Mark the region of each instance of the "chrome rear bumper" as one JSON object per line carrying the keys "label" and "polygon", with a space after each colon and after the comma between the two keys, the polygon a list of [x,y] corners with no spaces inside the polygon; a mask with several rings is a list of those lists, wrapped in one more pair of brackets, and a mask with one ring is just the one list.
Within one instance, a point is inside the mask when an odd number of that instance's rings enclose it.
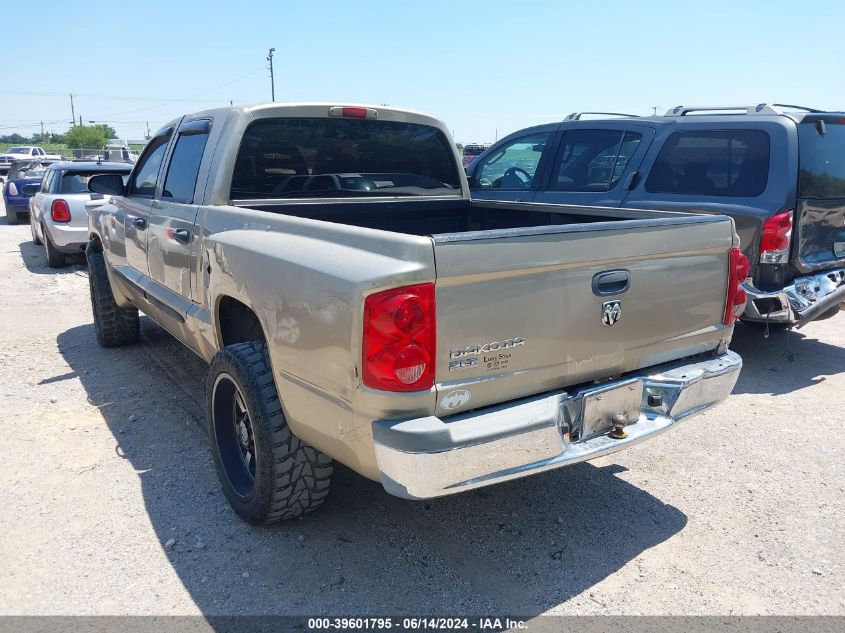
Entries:
{"label": "chrome rear bumper", "polygon": [[[737,380],[743,361],[736,353],[729,352],[703,361],[675,363],[650,369],[647,373],[628,375],[619,380],[571,392],[556,392],[441,419],[433,416],[401,421],[377,421],[373,423],[376,456],[383,486],[391,494],[412,499],[437,497],[533,474],[610,454],[633,445],[670,428],[679,422],[726,399]],[[625,427],[627,437],[615,438],[608,432],[578,441],[570,441],[585,426],[582,417],[584,398],[614,387],[642,390],[640,416]]]}
{"label": "chrome rear bumper", "polygon": [[835,269],[813,275],[797,278],[789,286],[773,292],[761,291],[748,282],[742,285],[748,295],[748,299],[743,319],[758,322],[767,322],[801,327],[841,303],[845,302],[845,269]]}

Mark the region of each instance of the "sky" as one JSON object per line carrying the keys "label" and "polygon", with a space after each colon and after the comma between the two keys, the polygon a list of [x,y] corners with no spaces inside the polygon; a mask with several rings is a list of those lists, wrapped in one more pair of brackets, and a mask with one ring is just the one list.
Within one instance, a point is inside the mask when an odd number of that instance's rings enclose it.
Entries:
{"label": "sky", "polygon": [[384,104],[427,112],[445,120],[459,143],[491,142],[511,132],[535,124],[559,120],[572,111],[613,111],[640,114],[661,113],[678,104],[729,105],[777,102],[845,110],[843,29],[845,14],[844,2],[809,0],[799,3],[747,0],[695,2],[650,0],[567,2],[468,0],[305,2],[251,0],[247,2],[137,0],[122,3],[45,0],[37,5],[0,0],[5,63],[0,84],[0,134],[38,132],[42,120],[47,131],[63,132],[69,127],[71,112],[69,93],[73,93],[76,119],[109,123],[123,139],[139,139],[179,115],[213,107],[271,101],[266,55],[274,47],[276,100]]}

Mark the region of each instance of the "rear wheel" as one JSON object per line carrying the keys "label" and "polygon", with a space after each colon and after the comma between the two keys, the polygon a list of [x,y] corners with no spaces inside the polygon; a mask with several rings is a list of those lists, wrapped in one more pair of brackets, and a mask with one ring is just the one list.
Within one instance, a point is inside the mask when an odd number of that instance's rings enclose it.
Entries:
{"label": "rear wheel", "polygon": [[219,351],[210,365],[207,383],[207,412],[209,433],[214,461],[226,497],[238,515],[249,523],[267,524],[304,515],[321,505],[328,494],[333,467],[331,459],[320,451],[305,444],[290,431],[276,389],[265,342],[256,342],[232,344]]}
{"label": "rear wheel", "polygon": [[[130,344],[138,340],[140,327],[138,310],[134,308],[123,308],[118,306],[115,301],[106,270],[106,265],[103,253],[94,251],[93,246],[89,243],[86,249],[86,258],[88,263],[90,292],[97,342],[104,347],[112,347]],[[45,232],[45,241],[49,238]]]}
{"label": "rear wheel", "polygon": [[15,225],[19,224],[19,217],[16,211],[9,209],[9,205],[7,203],[5,206],[5,213],[8,225]]}
{"label": "rear wheel", "polygon": [[42,240],[38,237],[35,223],[34,218],[31,213],[30,218],[30,225],[33,243],[36,245],[42,245]]}
{"label": "rear wheel", "polygon": [[44,237],[43,242],[47,258],[48,267],[53,268],[59,268],[65,266],[66,263],[65,254],[57,250],[50,239],[49,233],[42,228],[42,232]]}

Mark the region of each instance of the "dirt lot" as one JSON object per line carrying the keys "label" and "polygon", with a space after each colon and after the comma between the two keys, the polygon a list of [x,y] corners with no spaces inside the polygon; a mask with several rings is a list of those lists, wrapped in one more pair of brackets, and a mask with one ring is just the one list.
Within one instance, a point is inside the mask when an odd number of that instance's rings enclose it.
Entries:
{"label": "dirt lot", "polygon": [[765,340],[759,332],[738,326],[734,346],[746,363],[735,393],[726,404],[654,440],[609,458],[425,504],[391,498],[378,485],[339,467],[329,501],[314,517],[268,528],[253,528],[237,520],[218,487],[203,429],[204,364],[147,319],[143,319],[143,345],[104,351],[95,343],[83,260],[60,271],[48,270],[43,250],[30,242],[29,226],[8,226],[0,219],[0,392],[3,404],[0,443],[0,577],[0,614],[317,614],[505,612],[527,614],[845,614],[845,315]]}

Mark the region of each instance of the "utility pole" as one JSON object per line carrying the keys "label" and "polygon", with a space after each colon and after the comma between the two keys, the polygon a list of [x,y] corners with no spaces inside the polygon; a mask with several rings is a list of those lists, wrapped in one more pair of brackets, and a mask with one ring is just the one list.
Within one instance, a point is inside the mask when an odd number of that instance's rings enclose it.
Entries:
{"label": "utility pole", "polygon": [[270,48],[268,54],[267,59],[269,63],[269,67],[271,83],[271,99],[274,103],[275,99],[274,72],[273,63],[273,55],[276,48]]}
{"label": "utility pole", "polygon": [[47,141],[45,141],[44,130],[44,125],[43,121],[40,122],[41,128],[41,142],[43,143]]}
{"label": "utility pole", "polygon": [[149,123],[147,120],[146,125],[146,139],[149,140],[151,136],[150,131]]}
{"label": "utility pole", "polygon": [[72,126],[76,126],[75,125],[76,118],[74,108],[73,96],[74,95],[70,94],[70,100],[72,115],[72,120],[71,122]]}
{"label": "utility pole", "polygon": [[658,107],[656,106],[652,106],[653,114],[653,116],[656,116]]}
{"label": "utility pole", "polygon": [[82,127],[83,125],[82,120],[82,116],[80,113],[79,118],[79,126]]}

